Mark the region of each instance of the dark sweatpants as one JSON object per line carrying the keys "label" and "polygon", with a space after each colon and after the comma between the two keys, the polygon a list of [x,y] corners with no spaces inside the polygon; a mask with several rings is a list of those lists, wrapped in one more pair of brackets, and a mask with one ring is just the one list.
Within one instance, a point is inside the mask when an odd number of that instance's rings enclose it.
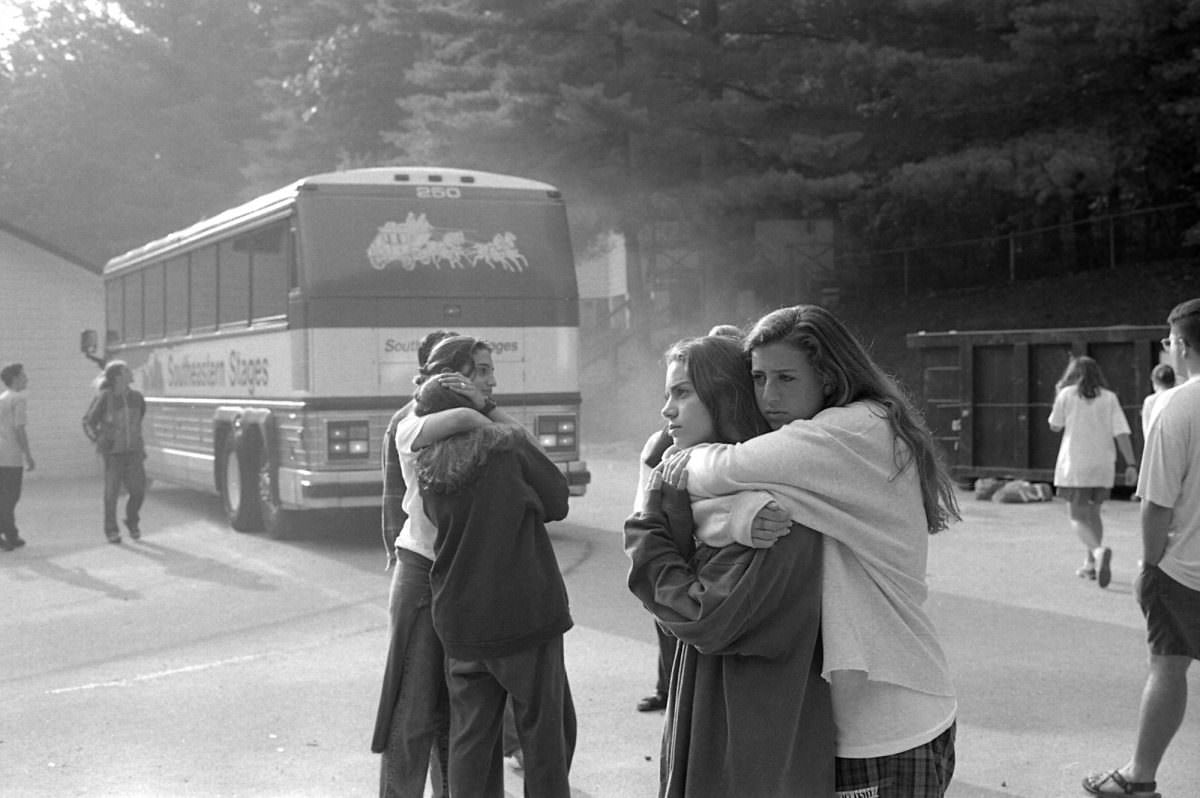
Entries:
{"label": "dark sweatpants", "polygon": [[0,536],[9,542],[14,542],[20,537],[15,521],[15,508],[21,496],[24,469],[21,465],[13,467],[0,467]]}
{"label": "dark sweatpants", "polygon": [[560,634],[544,644],[509,656],[477,660],[462,660],[448,657],[448,681],[451,717],[450,766],[450,794],[483,798],[501,798],[504,794],[501,746],[501,724],[506,700],[510,697],[524,761],[524,795],[536,798],[570,798],[568,776],[576,741],[576,716],[565,669],[563,639]]}
{"label": "dark sweatpants", "polygon": [[129,492],[125,510],[125,520],[129,526],[138,527],[140,519],[140,509],[144,500],[146,481],[144,466],[145,455],[141,452],[123,452],[104,454],[104,530],[109,537],[120,534],[116,515],[119,494],[122,486]]}

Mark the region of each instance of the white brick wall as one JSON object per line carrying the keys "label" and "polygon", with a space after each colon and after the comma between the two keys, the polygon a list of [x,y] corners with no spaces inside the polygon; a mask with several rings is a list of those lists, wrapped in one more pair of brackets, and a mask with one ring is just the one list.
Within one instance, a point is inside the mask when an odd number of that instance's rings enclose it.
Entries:
{"label": "white brick wall", "polygon": [[100,373],[96,365],[85,359],[78,350],[79,332],[85,328],[103,330],[104,306],[101,276],[0,228],[0,365],[16,361],[22,362],[29,377],[27,431],[38,470],[26,479],[86,476],[100,474],[100,462],[80,428],[80,419],[92,393],[91,381]]}

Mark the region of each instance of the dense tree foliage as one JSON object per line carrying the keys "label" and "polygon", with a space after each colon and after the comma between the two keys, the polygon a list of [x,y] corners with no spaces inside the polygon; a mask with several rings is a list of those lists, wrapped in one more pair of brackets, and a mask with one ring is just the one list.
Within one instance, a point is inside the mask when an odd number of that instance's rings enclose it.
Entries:
{"label": "dense tree foliage", "polygon": [[253,78],[269,64],[265,5],[260,3],[232,3],[219,0],[142,0],[104,5],[78,0],[27,4],[29,27],[8,49],[0,98],[0,215],[95,262],[220,208],[242,189],[246,140],[262,132],[262,105],[253,92]]}
{"label": "dense tree foliage", "polygon": [[837,219],[844,238],[861,248],[899,247],[1058,224],[1101,212],[1196,199],[1200,159],[1200,0],[413,0],[125,0],[103,4],[71,0],[44,5],[27,0],[30,28],[8,49],[0,95],[0,215],[96,260],[229,204],[235,198],[315,172],[352,165],[415,162],[468,166],[540,177],[567,190],[580,238],[617,227],[633,246],[652,221],[671,221],[708,254],[709,279],[720,279],[720,264],[747,257],[755,219],[823,216]]}

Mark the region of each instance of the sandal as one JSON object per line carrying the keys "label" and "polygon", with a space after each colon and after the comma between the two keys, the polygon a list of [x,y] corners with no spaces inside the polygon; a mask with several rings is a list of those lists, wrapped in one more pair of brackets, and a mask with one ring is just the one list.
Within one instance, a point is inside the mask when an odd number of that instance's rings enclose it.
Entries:
{"label": "sandal", "polygon": [[1096,773],[1086,776],[1082,781],[1083,789],[1090,794],[1098,796],[1133,796],[1137,798],[1161,798],[1160,794],[1156,789],[1156,781],[1140,782],[1130,782],[1117,770],[1105,773]]}

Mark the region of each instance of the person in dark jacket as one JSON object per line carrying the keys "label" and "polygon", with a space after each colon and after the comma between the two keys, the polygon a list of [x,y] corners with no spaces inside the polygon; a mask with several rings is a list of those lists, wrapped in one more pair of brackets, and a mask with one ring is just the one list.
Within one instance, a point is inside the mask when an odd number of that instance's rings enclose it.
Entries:
{"label": "person in dark jacket", "polygon": [[390,632],[388,652],[371,750],[380,754],[380,798],[400,798],[424,794],[427,770],[435,798],[448,794],[449,707],[445,683],[444,651],[432,625],[430,571],[432,567],[436,529],[424,511],[416,475],[416,453],[431,443],[491,422],[516,423],[490,399],[496,383],[490,345],[478,338],[438,333],[428,335],[417,353],[422,366],[413,381],[419,385],[430,379],[443,382],[463,397],[465,405],[418,417],[412,411],[416,404],[410,401],[389,426],[387,446],[396,456],[384,455],[385,496],[384,515],[385,538],[393,545],[391,586],[389,596]]}
{"label": "person in dark jacket", "polygon": [[145,454],[142,427],[146,406],[143,395],[130,387],[134,375],[124,361],[114,360],[106,365],[101,383],[85,420],[95,436],[96,446],[104,461],[104,531],[109,543],[119,544],[121,540],[116,514],[116,509],[121,486],[129,492],[125,510],[125,524],[132,539],[140,539],[140,509],[144,501],[146,482],[144,467]]}
{"label": "person in dark jacket", "polygon": [[[559,468],[540,450],[526,431],[515,425],[491,424],[438,441],[417,453],[417,470],[424,509],[437,528],[431,579],[433,625],[446,654],[451,723],[449,778],[451,794],[484,798],[504,795],[500,740],[503,708],[510,697],[524,759],[525,796],[551,798],[571,796],[568,777],[576,740],[576,718],[565,666],[562,636],[573,626],[566,589],[545,524],[567,517],[569,487]],[[416,411],[419,416],[462,405],[464,398],[438,380],[429,380],[417,391]]]}
{"label": "person in dark jacket", "polygon": [[[753,547],[735,544],[718,547],[695,543],[692,507],[685,484],[677,489],[663,484],[661,467],[645,473],[645,484],[639,486],[638,509],[625,523],[625,548],[631,560],[628,587],[678,641],[671,673],[660,764],[660,796],[675,798],[774,798],[781,795],[829,798],[834,794],[835,735],[829,686],[821,677],[821,536],[798,524],[787,524],[783,535],[752,533]],[[662,410],[675,445],[682,449],[704,442],[747,440],[769,429],[757,409],[753,385],[740,343],[718,335],[678,342],[667,352],[666,402]]]}

